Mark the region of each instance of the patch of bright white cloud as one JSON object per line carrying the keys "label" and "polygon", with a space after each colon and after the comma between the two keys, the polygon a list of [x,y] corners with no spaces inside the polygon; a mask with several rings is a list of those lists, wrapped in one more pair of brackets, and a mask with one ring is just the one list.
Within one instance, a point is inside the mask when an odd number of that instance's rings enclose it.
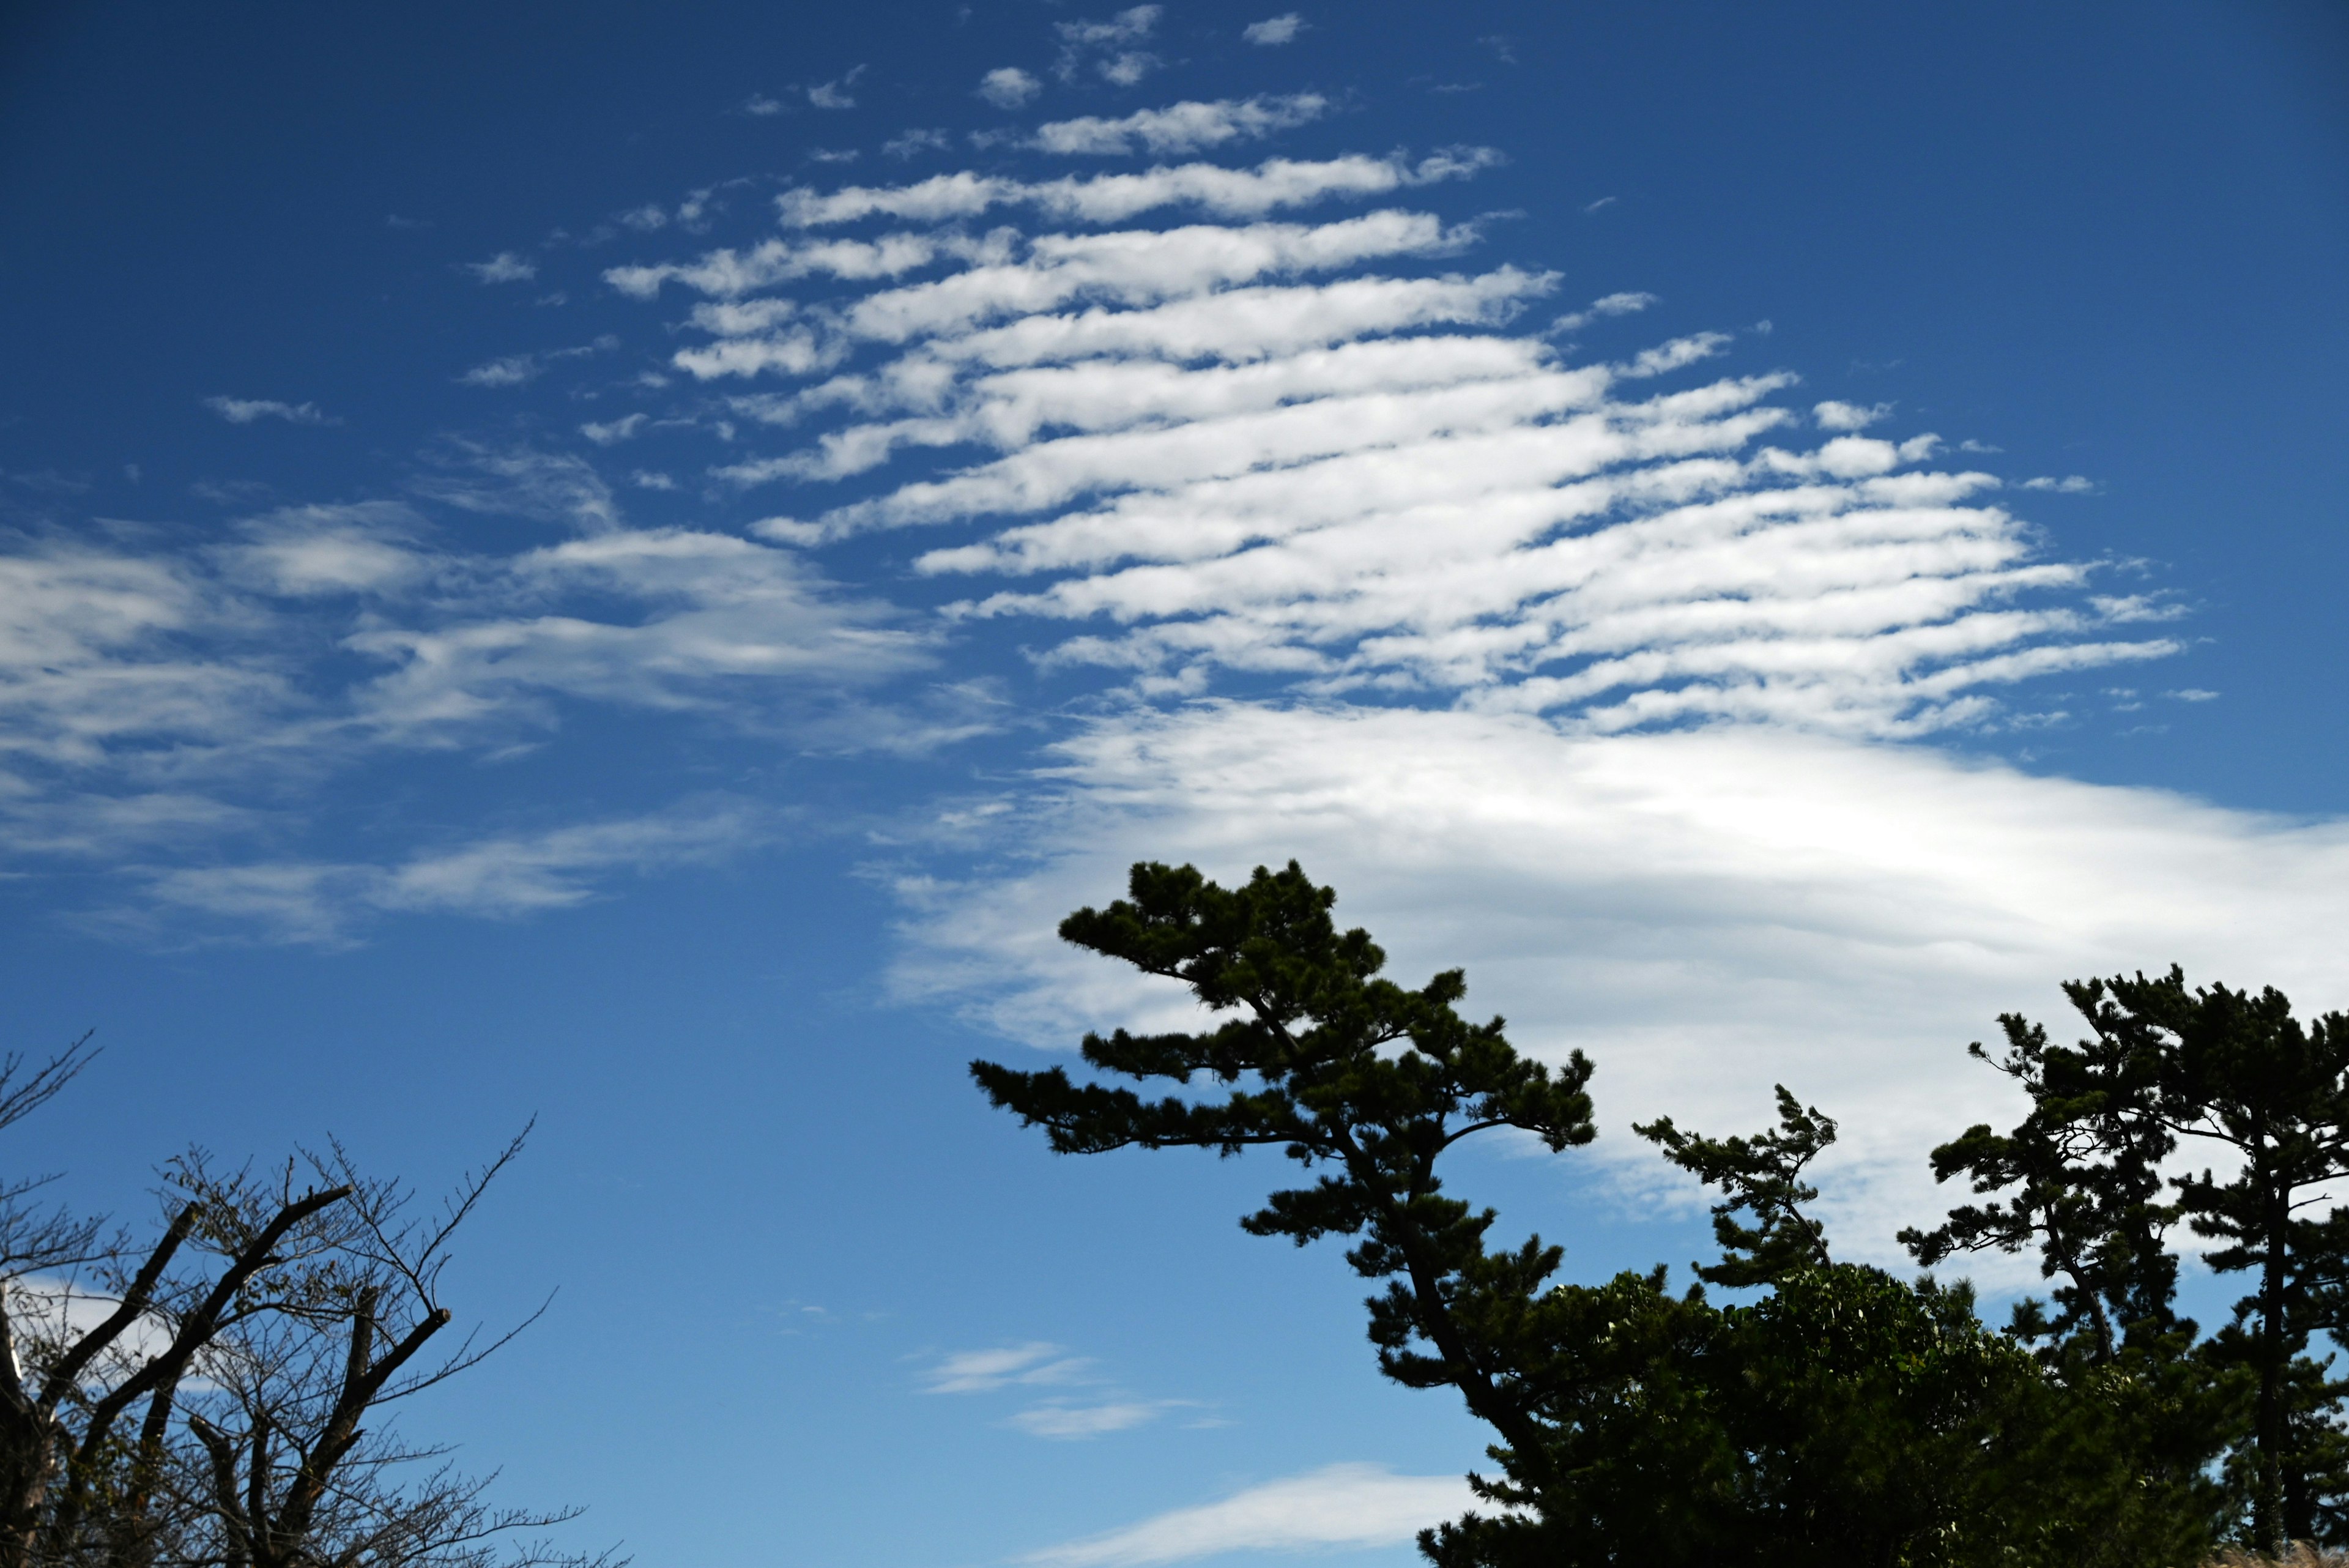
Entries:
{"label": "patch of bright white cloud", "polygon": [[1260,46],[1278,46],[1292,42],[1308,26],[1299,13],[1290,12],[1250,24],[1242,29],[1242,36],[1246,42]]}
{"label": "patch of bright white cloud", "polygon": [[286,507],[244,522],[238,528],[243,541],[225,551],[233,576],[267,592],[290,597],[399,592],[429,576],[434,564],[412,545],[423,521],[409,508],[398,503],[378,502]]}
{"label": "patch of bright white cloud", "polygon": [[1022,1345],[947,1355],[926,1372],[925,1392],[934,1394],[974,1394],[990,1392],[1011,1386],[1067,1383],[1081,1376],[1092,1364],[1087,1358],[1067,1356],[1061,1345],[1044,1342],[1031,1342]]}
{"label": "patch of bright white cloud", "polygon": [[1417,1532],[1467,1511],[1475,1501],[1464,1477],[1397,1476],[1381,1465],[1338,1464],[1247,1489],[1213,1503],[1171,1511],[1116,1531],[1029,1554],[1020,1561],[1045,1568],[1146,1568],[1245,1551],[1298,1552],[1381,1547],[1408,1542]]}
{"label": "patch of bright white cloud", "polygon": [[1327,110],[1328,101],[1318,94],[1303,93],[1281,97],[1257,97],[1243,100],[1185,101],[1112,119],[1093,116],[1040,125],[1030,144],[1040,151],[1060,154],[1115,155],[1141,151],[1155,154],[1194,152],[1243,140],[1259,140],[1282,130],[1310,122]]}
{"label": "patch of bright white cloud", "polygon": [[231,423],[243,425],[264,419],[274,419],[303,425],[322,425],[338,422],[326,415],[312,402],[291,404],[280,400],[242,399],[225,396],[204,398],[203,405]]}
{"label": "patch of bright white cloud", "polygon": [[2095,482],[2084,476],[2072,475],[2064,477],[2043,476],[2031,478],[2022,482],[2021,488],[2029,491],[2050,492],[2061,493],[2093,493],[2099,488]]}
{"label": "patch of bright white cloud", "polygon": [[1293,857],[1340,894],[1337,918],[1377,935],[1404,984],[1464,965],[1471,1014],[1505,1013],[1519,1047],[1553,1061],[1579,1047],[1595,1058],[1600,1142],[1574,1155],[1645,1192],[1679,1186],[1627,1124],[1665,1113],[1710,1134],[1752,1130],[1769,1122],[1771,1085],[1781,1081],[1843,1122],[1844,1137],[1820,1177],[1838,1254],[1897,1263],[1899,1227],[1932,1220],[1961,1195],[1934,1189],[1921,1152],[1978,1121],[2007,1126],[2019,1113],[2004,1079],[1965,1055],[1967,1041],[1995,1038],[1997,1013],[2019,1009],[2068,1038],[2061,980],[2184,965],[2191,981],[2282,988],[2305,1014],[2349,1004],[2334,939],[2349,919],[2349,826],[2225,810],[2167,792],[2076,783],[1940,753],[1749,725],[1649,735],[1573,736],[1522,716],[1216,701],[1103,721],[1060,749],[1050,788],[1009,801],[1018,830],[997,844],[1026,869],[972,884],[906,883],[907,943],[895,971],[904,994],[958,1003],[978,1023],[1048,1049],[1069,1051],[1087,1029],[1195,1027],[1180,990],[1058,942],[1053,930],[1068,910],[1122,895],[1131,861],[1193,862],[1225,882]]}
{"label": "patch of bright white cloud", "polygon": [[1863,406],[1839,400],[1826,400],[1814,405],[1813,417],[1822,429],[1840,432],[1859,431],[1889,416],[1893,407],[1888,403]]}
{"label": "patch of bright white cloud", "polygon": [[[1039,658],[1122,671],[1142,697],[1195,695],[1228,672],[1281,676],[1306,694],[1414,693],[1485,709],[1554,713],[1602,732],[1735,717],[1888,737],[2001,721],[2000,690],[2039,675],[2173,655],[2176,639],[2106,635],[2151,617],[2127,599],[2088,595],[2090,567],[2038,558],[2029,525],[1984,500],[1993,476],[1924,470],[1940,445],[1930,433],[1895,443],[1844,430],[1813,447],[1776,440],[1806,421],[1773,400],[1793,379],[1764,372],[1665,389],[1673,379],[1735,347],[1726,332],[1691,332],[1607,365],[1568,365],[1541,337],[1493,335],[1553,280],[1503,266],[1479,275],[1393,275],[1474,245],[1477,234],[1395,208],[1332,222],[1232,221],[1279,194],[1308,203],[1472,172],[1481,157],[1419,164],[1354,159],[1232,170],[1204,162],[1042,184],[958,172],[907,185],[786,192],[784,218],[799,228],[883,216],[908,226],[870,241],[785,239],[609,274],[622,291],[650,298],[671,278],[712,296],[688,320],[714,340],[676,349],[672,363],[698,380],[803,379],[799,390],[752,393],[735,407],[761,425],[813,430],[794,451],[736,458],[712,472],[735,485],[835,483],[924,450],[976,447],[996,455],[759,524],[760,536],[803,546],[879,527],[955,528],[964,535],[917,558],[923,573],[990,579],[950,613],[1065,625]],[[1186,192],[1223,220],[1104,231],[971,235],[956,221],[1016,203],[1061,218],[1173,206]],[[1131,144],[1175,110],[1061,124],[1070,146]],[[1653,296],[1621,290],[1554,322],[1552,334],[1644,309]],[[818,274],[865,286],[817,305],[761,288]],[[1229,104],[1180,106],[1188,124],[1235,124]],[[1847,425],[1865,411],[1829,403],[1813,418]]]}
{"label": "patch of bright white cloud", "polygon": [[1024,106],[1040,92],[1042,83],[1030,73],[1016,67],[1004,67],[988,71],[981,79],[977,95],[992,106],[1006,110],[1015,110]]}
{"label": "patch of bright white cloud", "polygon": [[486,285],[531,280],[535,277],[538,269],[535,264],[511,251],[500,253],[487,262],[462,264],[463,269],[472,275],[478,282]]}

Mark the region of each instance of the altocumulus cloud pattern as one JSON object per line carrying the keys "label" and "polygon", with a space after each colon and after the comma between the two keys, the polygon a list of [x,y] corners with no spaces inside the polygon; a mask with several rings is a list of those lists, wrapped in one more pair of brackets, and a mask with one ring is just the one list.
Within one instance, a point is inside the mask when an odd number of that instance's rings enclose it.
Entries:
{"label": "altocumulus cloud pattern", "polygon": [[[592,339],[501,356],[453,378],[463,398],[536,398],[572,377],[597,400],[564,437],[448,436],[420,454],[402,495],[257,510],[222,538],[176,550],[52,538],[9,556],[8,812],[21,854],[127,857],[134,892],[85,919],[143,936],[193,919],[281,940],[345,944],[399,913],[514,916],[579,903],[627,877],[724,863],[788,833],[789,801],[719,784],[644,809],[446,833],[373,858],[250,851],[302,789],[403,755],[502,756],[549,742],[575,711],[631,723],[684,716],[759,745],[887,759],[1057,725],[1017,779],[894,831],[899,991],[1045,1045],[1167,1003],[1053,947],[1057,915],[1107,892],[1134,857],[1194,857],[1222,877],[1301,854],[1412,970],[1461,962],[1535,1049],[1599,1055],[1608,1113],[1743,1126],[1775,1076],[1801,1081],[1852,1127],[1834,1200],[1861,1252],[1930,1200],[1903,1151],[1994,1106],[1947,1034],[2073,972],[2170,959],[2292,986],[2321,981],[2349,885],[2344,833],[1964,760],[1920,742],[2025,730],[2056,717],[2037,678],[2180,655],[2177,605],[2117,565],[2064,558],[2006,498],[2030,493],[1882,406],[1814,400],[1770,359],[1767,326],[1642,336],[1645,293],[1572,300],[1543,264],[1499,258],[1474,192],[1502,153],[1481,147],[1288,159],[1260,144],[1331,112],[1319,95],[1196,100],[974,134],[987,166],[895,181],[746,180],[616,214],[589,280],[621,314]],[[1023,709],[975,650],[991,649],[1064,694]],[[538,284],[555,261],[472,264],[480,286]]]}

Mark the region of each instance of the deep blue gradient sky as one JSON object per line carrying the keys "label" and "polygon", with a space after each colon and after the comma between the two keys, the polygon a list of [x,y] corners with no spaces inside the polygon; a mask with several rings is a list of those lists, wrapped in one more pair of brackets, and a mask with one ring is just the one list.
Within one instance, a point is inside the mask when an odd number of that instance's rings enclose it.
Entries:
{"label": "deep blue gradient sky", "polygon": [[[94,1205],[142,1215],[150,1165],[190,1141],[262,1159],[326,1134],[431,1188],[537,1115],[538,1133],[461,1262],[460,1307],[499,1321],[561,1287],[543,1324],[412,1419],[459,1438],[517,1501],[591,1503],[579,1542],[626,1538],[642,1563],[1179,1562],[1168,1531],[1051,1557],[1063,1545],[1305,1476],[1216,1539],[1405,1562],[1407,1543],[1344,1540],[1309,1504],[1346,1480],[1409,1511],[1483,1441],[1449,1402],[1379,1383],[1340,1260],[1250,1241],[1232,1222],[1281,1173],[1251,1161],[1056,1160],[978,1102],[960,1067],[1164,1006],[1050,951],[1051,918],[1109,895],[1135,856],[1195,857],[1220,876],[1297,853],[1418,973],[1457,961],[1532,1049],[1591,1049],[1608,1136],[1587,1158],[1474,1158],[1461,1185],[1568,1246],[1578,1278],[1692,1254],[1702,1230],[1619,1131],[1634,1111],[1731,1127],[1781,1077],[1863,1128],[1833,1201],[1863,1255],[1926,1202],[1916,1145],[1984,1106],[1961,1056],[2001,1006],[2049,1012],[2066,975],[2172,961],[2335,1007],[2349,860],[2339,585],[2349,574],[2349,15],[2336,5],[1301,5],[1288,42],[1247,41],[1276,6],[869,5],[16,6],[0,23],[0,1030],[32,1054],[95,1028],[106,1055],[9,1153]],[[1214,525],[1228,479],[1299,462],[1174,401],[1127,425],[1082,426],[1133,374],[1213,400],[1218,368],[1305,363],[1230,312],[1213,351],[1071,358],[1079,413],[998,440],[980,423],[850,473],[749,484],[722,472],[910,413],[779,401],[825,379],[960,351],[968,319],[883,338],[841,325],[888,288],[952,277],[992,230],[1027,264],[1103,233],[1197,227],[1226,247],[1384,211],[1430,214],[1451,236],[1265,272],[1305,312],[1359,279],[1559,274],[1505,313],[1361,337],[1378,352],[1554,354],[1617,430],[1649,429],[1636,401],[1769,375],[1781,425],[1723,447],[1693,414],[1675,436],[1751,466],[1704,481],[1735,502],[1831,473],[1844,517],[1909,504],[1807,453],[1880,436],[1885,472],[1982,475],[1917,542],[1778,556],[1767,530],[1589,588],[1643,605],[1616,697],[1536,700],[1608,656],[1588,641],[1545,664],[1459,652],[1533,624],[1487,594],[1532,568],[1505,549],[1413,566],[1393,538],[1465,537],[1506,498],[1381,522],[1387,497],[1471,440],[1456,410],[1422,443],[1365,431],[1313,493],[1363,496],[1319,555],[1166,545],[1150,604],[1114,569],[1146,542],[1019,575],[1010,527],[1132,526],[1122,495]],[[970,174],[1023,182],[1357,157],[1389,171],[1384,192],[1250,213],[1173,204],[1098,221],[1033,205],[792,226],[775,198]],[[612,270],[895,233],[945,258],[882,280],[809,273],[731,294],[617,286]],[[1037,127],[1253,100],[1292,122],[1210,143],[1062,156]],[[911,485],[1077,453],[1098,469],[1044,502],[905,517]],[[981,326],[1237,297],[1229,275],[1002,307]],[[682,359],[713,343],[782,345],[785,321],[825,323],[821,367],[705,377]],[[1665,479],[1537,538],[1647,538]],[[1978,668],[1933,640],[2007,611],[2041,618],[1971,648],[2040,664]],[[1387,587],[1443,581],[1459,598],[1327,629]],[[1041,1345],[990,1388],[947,1393],[957,1355]],[[325,540],[362,583],[293,586],[285,552]],[[1958,597],[1861,627],[1852,604],[1948,583]],[[688,312],[765,299],[798,312],[714,334]],[[1778,616],[1717,666],[1709,615]],[[1552,318],[1623,295],[1653,296],[1537,345]],[[1702,333],[1687,365],[1649,380],[1635,356]],[[975,94],[1001,67],[1034,78],[1017,108]],[[1167,473],[1155,430],[1220,476]],[[1053,591],[986,618],[946,607]],[[1165,651],[1214,624],[1222,652]],[[1507,431],[1565,431],[1549,404]]]}

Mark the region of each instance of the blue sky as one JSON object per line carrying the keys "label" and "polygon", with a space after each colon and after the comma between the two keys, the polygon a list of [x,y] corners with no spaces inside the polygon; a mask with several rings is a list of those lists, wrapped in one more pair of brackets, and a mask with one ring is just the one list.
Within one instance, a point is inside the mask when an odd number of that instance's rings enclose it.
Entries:
{"label": "blue sky", "polygon": [[1454,1508],[1482,1438],[1449,1402],[1379,1383],[1340,1260],[1252,1241],[1232,1221],[1275,1174],[1246,1161],[1052,1160],[968,1089],[965,1059],[1064,1050],[1089,1025],[1178,1016],[1170,999],[1056,950],[1050,926],[1147,855],[1232,875],[1299,855],[1412,975],[1458,962],[1528,1050],[1593,1054],[1603,1138],[1559,1161],[1493,1150],[1461,1177],[1591,1277],[1698,1248],[1692,1206],[1622,1131],[1639,1115],[1741,1127],[1783,1078],[1847,1125],[1826,1201],[1846,1251],[1889,1261],[1891,1231],[1934,1212],[1921,1147],[2004,1107],[1961,1055],[2004,1007],[2051,1014],[2066,976],[2163,963],[2339,1007],[2349,847],[2338,635],[2349,236],[2349,24],[2336,5],[1077,6],[993,5],[53,8],[1,34],[0,795],[7,1040],[34,1052],[96,1028],[105,1057],[18,1141],[18,1168],[65,1168],[82,1201],[139,1214],[150,1164],[191,1140],[240,1158],[337,1133],[371,1164],[432,1185],[538,1116],[537,1136],[461,1262],[460,1304],[494,1322],[561,1288],[542,1325],[415,1417],[531,1501],[591,1503],[577,1540],[626,1539],[643,1563],[1127,1565],[1302,1550],[1402,1563],[1411,1527]]}

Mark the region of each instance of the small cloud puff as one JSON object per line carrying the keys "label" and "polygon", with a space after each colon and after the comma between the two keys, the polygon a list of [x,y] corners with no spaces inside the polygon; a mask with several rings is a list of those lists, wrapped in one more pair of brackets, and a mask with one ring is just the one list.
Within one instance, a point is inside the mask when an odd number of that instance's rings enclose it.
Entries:
{"label": "small cloud puff", "polygon": [[868,67],[861,63],[841,78],[806,88],[807,99],[812,107],[827,109],[846,109],[854,108],[856,101],[851,90]]}
{"label": "small cloud puff", "polygon": [[1861,430],[1889,416],[1893,407],[1890,403],[1861,405],[1837,400],[1826,400],[1815,405],[1813,411],[1816,422],[1823,429],[1839,431],[1850,431]]}
{"label": "small cloud puff", "polygon": [[908,159],[926,151],[946,151],[951,146],[951,139],[945,130],[914,128],[885,143],[882,150],[885,154],[901,159]]}
{"label": "small cloud puff", "polygon": [[1034,76],[1018,67],[1005,67],[989,71],[981,79],[976,94],[986,102],[1000,109],[1014,110],[1024,106],[1041,90],[1041,82]]}
{"label": "small cloud puff", "polygon": [[537,265],[509,250],[499,254],[487,262],[460,264],[462,270],[471,273],[480,284],[487,285],[532,280],[536,275]]}
{"label": "small cloud puff", "polygon": [[1293,40],[1309,26],[1298,13],[1290,12],[1249,25],[1242,30],[1242,36],[1247,42],[1260,46],[1286,45]]}
{"label": "small cloud puff", "polygon": [[304,425],[326,425],[340,423],[339,420],[328,416],[309,400],[295,405],[274,400],[251,400],[222,396],[203,399],[202,404],[233,424],[249,424],[265,418],[279,419],[290,423]]}
{"label": "small cloud puff", "polygon": [[636,412],[612,421],[584,423],[579,427],[581,433],[598,445],[609,445],[633,438],[649,419],[644,412]]}
{"label": "small cloud puff", "polygon": [[781,113],[785,106],[781,100],[764,94],[753,93],[742,105],[743,112],[755,117],[770,117]]}
{"label": "small cloud puff", "polygon": [[2038,476],[2022,482],[2021,488],[2030,491],[2053,492],[2062,493],[2094,493],[2100,488],[2094,481],[2079,474],[2060,477]]}
{"label": "small cloud puff", "polygon": [[504,388],[523,385],[535,379],[542,369],[531,355],[515,355],[494,359],[468,370],[458,379],[461,384],[488,388]]}
{"label": "small cloud puff", "polygon": [[1151,36],[1164,8],[1158,4],[1144,4],[1120,12],[1108,21],[1080,20],[1057,23],[1054,27],[1063,45],[1054,70],[1062,81],[1072,80],[1088,60],[1102,78],[1116,86],[1133,86],[1160,63],[1156,56],[1132,47]]}

